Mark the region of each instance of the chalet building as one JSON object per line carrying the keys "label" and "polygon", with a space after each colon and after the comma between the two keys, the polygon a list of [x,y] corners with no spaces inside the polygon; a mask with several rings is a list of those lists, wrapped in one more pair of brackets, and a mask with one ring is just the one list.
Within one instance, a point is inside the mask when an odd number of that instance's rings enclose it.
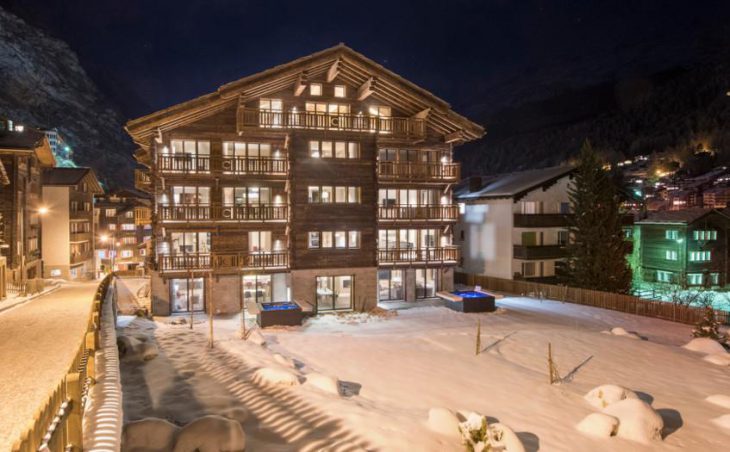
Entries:
{"label": "chalet building", "polygon": [[0,254],[6,258],[5,278],[7,282],[17,283],[42,276],[42,267],[40,243],[41,237],[41,169],[47,167],[51,167],[56,163],[46,136],[40,131],[17,124],[10,120],[0,118],[0,186]]}
{"label": "chalet building", "polygon": [[98,219],[97,224],[97,269],[102,272],[111,271],[120,271],[143,270],[145,261],[150,251],[149,247],[152,234],[151,214],[152,210],[152,200],[144,193],[128,190],[122,190],[116,192],[97,197],[95,207]]}
{"label": "chalet building", "polygon": [[446,102],[342,44],[219,87],[215,92],[129,122],[125,128],[140,147],[136,159],[149,170],[137,172],[136,183],[154,195],[153,219],[152,296],[155,315],[206,309],[212,296],[215,312],[239,311],[242,302],[292,300],[320,311],[372,308],[378,300],[411,300],[434,296],[436,289],[450,289],[459,254],[451,239],[458,212],[452,201],[452,187],[459,179],[459,165],[452,161],[453,146],[482,137],[484,129],[452,111]]}
{"label": "chalet building", "polygon": [[94,249],[95,245],[94,214],[94,195],[101,194],[103,190],[91,168],[78,168],[58,167],[44,169],[42,176],[42,196],[44,207],[49,211],[42,220],[42,253],[44,260],[44,277],[48,278],[79,279],[95,277]]}
{"label": "chalet building", "polygon": [[468,273],[511,279],[527,279],[539,281],[551,281],[555,279],[566,256],[566,245],[568,241],[568,223],[570,212],[568,188],[574,169],[568,166],[563,166],[485,177],[474,177],[460,183],[455,192],[461,215],[455,230],[456,243],[460,246],[462,253],[459,270]]}
{"label": "chalet building", "polygon": [[710,287],[727,285],[728,258],[727,253],[728,232],[730,228],[730,216],[728,212],[710,209],[695,208],[678,211],[669,211],[651,212],[647,218],[636,223],[640,244],[640,268],[642,279],[647,282],[674,284],[682,286],[701,286]]}
{"label": "chalet building", "polygon": [[702,195],[703,199],[703,207],[711,209],[723,209],[730,204],[730,186],[718,186],[705,190]]}

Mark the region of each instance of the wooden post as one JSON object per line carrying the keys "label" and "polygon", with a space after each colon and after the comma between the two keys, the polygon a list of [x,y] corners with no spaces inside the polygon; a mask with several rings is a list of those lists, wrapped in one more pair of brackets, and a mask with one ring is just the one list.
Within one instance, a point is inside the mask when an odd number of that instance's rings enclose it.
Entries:
{"label": "wooden post", "polygon": [[212,348],[214,347],[214,330],[213,321],[214,303],[212,295],[212,273],[208,273],[207,281],[205,293],[208,299],[208,306],[209,328],[209,347]]}
{"label": "wooden post", "polygon": [[82,417],[81,394],[81,382],[79,373],[69,373],[66,377],[66,392],[67,396],[70,401],[70,411],[66,422],[66,426],[68,441],[69,450],[76,452],[82,450]]}
{"label": "wooden post", "polygon": [[478,320],[477,330],[476,339],[476,355],[479,355],[481,350],[481,327],[480,329],[481,323],[479,318]]}
{"label": "wooden post", "polygon": [[561,379],[552,355],[552,348],[551,343],[548,343],[548,356],[549,378],[550,385],[560,382]]}
{"label": "wooden post", "polygon": [[86,373],[87,377],[91,379],[91,381],[95,383],[96,381],[95,357],[94,350],[90,352],[87,358]]}
{"label": "wooden post", "polygon": [[239,294],[239,298],[241,309],[241,338],[245,340],[246,338],[246,307],[244,295],[243,275],[242,272],[239,276],[240,289]]}
{"label": "wooden post", "polygon": [[193,278],[192,271],[190,270],[188,271],[187,292],[187,300],[188,306],[190,313],[190,329],[193,330],[194,316],[194,311],[191,298],[191,285],[193,282]]}

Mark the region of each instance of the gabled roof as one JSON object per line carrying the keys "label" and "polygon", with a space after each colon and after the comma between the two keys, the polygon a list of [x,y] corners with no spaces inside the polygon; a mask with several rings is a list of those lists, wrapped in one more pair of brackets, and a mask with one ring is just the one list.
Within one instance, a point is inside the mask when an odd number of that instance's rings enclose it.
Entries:
{"label": "gabled roof", "polygon": [[0,133],[0,150],[21,151],[35,151],[42,165],[50,166],[55,165],[55,160],[46,135],[42,132],[33,128],[27,127],[22,132],[13,130],[14,131],[5,130]]}
{"label": "gabled roof", "polygon": [[726,212],[715,209],[695,208],[689,208],[687,209],[671,211],[670,210],[651,212],[648,214],[647,218],[636,222],[636,224],[691,224],[712,213],[718,214],[730,219],[730,215]]}
{"label": "gabled roof", "polygon": [[571,166],[559,166],[497,175],[487,176],[482,179],[478,189],[470,192],[470,183],[468,179],[461,182],[454,191],[455,197],[459,200],[481,199],[514,198],[518,199],[533,190],[551,185],[561,178],[568,176],[574,172],[575,168]]}
{"label": "gabled roof", "polygon": [[414,115],[428,110],[428,127],[444,134],[459,132],[465,141],[477,139],[484,135],[483,127],[452,111],[448,103],[343,44],[338,45],[220,86],[215,92],[167,108],[128,122],[125,127],[136,143],[146,149],[154,135],[208,116],[227,107],[238,104],[239,100],[252,99],[293,87],[302,78],[315,78],[327,73],[334,65],[338,73],[337,78],[355,86],[361,86],[371,79],[375,80],[372,96]]}
{"label": "gabled roof", "polygon": [[47,186],[76,186],[84,180],[87,182],[90,191],[95,194],[99,194],[104,192],[92,169],[87,167],[56,167],[44,169],[42,175],[42,185]]}

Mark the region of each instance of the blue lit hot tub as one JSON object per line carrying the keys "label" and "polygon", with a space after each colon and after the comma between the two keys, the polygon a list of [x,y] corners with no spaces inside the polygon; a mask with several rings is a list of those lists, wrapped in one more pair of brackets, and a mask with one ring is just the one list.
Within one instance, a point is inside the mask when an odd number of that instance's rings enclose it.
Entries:
{"label": "blue lit hot tub", "polygon": [[441,292],[436,295],[445,300],[447,307],[453,310],[466,313],[479,312],[492,312],[496,310],[495,297],[489,293],[478,291],[454,291],[449,293]]}
{"label": "blue lit hot tub", "polygon": [[281,326],[296,326],[301,325],[304,315],[300,306],[293,302],[269,302],[265,303],[257,303],[258,308],[257,321],[261,328],[278,325]]}

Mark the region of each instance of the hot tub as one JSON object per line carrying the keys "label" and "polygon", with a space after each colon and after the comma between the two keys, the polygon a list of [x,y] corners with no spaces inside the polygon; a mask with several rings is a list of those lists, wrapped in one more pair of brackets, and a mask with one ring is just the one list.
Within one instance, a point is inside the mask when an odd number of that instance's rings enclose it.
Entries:
{"label": "hot tub", "polygon": [[291,302],[269,302],[265,303],[257,303],[258,309],[257,322],[261,328],[272,326],[296,326],[301,325],[304,315],[302,309],[297,303]]}
{"label": "hot tub", "polygon": [[445,301],[447,307],[453,310],[466,313],[481,312],[492,312],[496,310],[495,300],[495,296],[485,292],[479,291],[455,291],[451,292],[440,292],[436,294]]}

